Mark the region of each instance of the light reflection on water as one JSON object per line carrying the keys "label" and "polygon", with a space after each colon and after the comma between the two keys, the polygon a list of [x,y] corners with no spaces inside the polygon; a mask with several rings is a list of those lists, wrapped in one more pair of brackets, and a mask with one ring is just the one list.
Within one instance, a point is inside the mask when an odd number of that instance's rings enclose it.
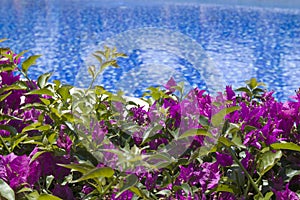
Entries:
{"label": "light reflection on water", "polygon": [[[86,60],[95,48],[101,49],[104,41],[109,41],[131,30],[143,29],[149,27],[156,29],[168,30],[173,33],[180,33],[193,40],[201,47],[203,55],[211,60],[215,69],[221,71],[223,79],[226,84],[231,84],[235,87],[240,86],[249,78],[255,77],[262,81],[266,82],[269,88],[278,91],[277,96],[281,101],[291,95],[300,85],[300,71],[298,67],[300,63],[300,9],[267,8],[263,7],[237,6],[226,5],[202,4],[193,1],[189,3],[162,3],[148,4],[121,3],[116,1],[110,5],[102,3],[105,1],[75,1],[43,0],[39,1],[31,0],[1,0],[0,15],[0,37],[11,39],[1,45],[10,46],[17,52],[30,48],[30,54],[44,54],[38,63],[39,67],[32,67],[30,76],[35,77],[47,71],[54,71],[54,78],[59,79],[66,83],[75,84],[78,71],[86,66]],[[183,61],[178,66],[177,74],[184,74],[186,79],[195,75],[192,71],[184,71],[183,63],[188,65],[198,58],[187,59],[171,51],[172,58]],[[201,87],[215,83],[208,81],[209,77],[206,73],[210,73],[212,69],[207,66],[200,69],[197,78],[191,79],[189,85],[193,86],[199,82],[204,83]],[[141,50],[144,56],[138,58],[145,58],[144,48],[124,49],[125,53],[132,53],[136,50]],[[104,81],[116,77],[113,72],[107,72]],[[134,67],[132,64],[132,68],[125,66],[122,73],[131,73]],[[188,52],[195,46],[186,46],[184,51]],[[120,47],[127,41],[119,40]],[[148,64],[144,64],[145,69],[152,63],[146,60]],[[127,60],[136,64],[138,61]],[[292,1],[286,1],[288,6]],[[158,42],[162,38],[157,38]]]}

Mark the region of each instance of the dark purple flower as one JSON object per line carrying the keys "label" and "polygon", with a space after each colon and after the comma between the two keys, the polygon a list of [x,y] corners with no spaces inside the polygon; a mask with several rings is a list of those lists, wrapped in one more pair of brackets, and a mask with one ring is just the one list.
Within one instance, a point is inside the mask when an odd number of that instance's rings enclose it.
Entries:
{"label": "dark purple flower", "polygon": [[41,176],[55,175],[54,176],[55,178],[59,180],[61,180],[70,173],[70,170],[64,167],[62,167],[56,164],[70,164],[71,161],[69,157],[68,159],[68,156],[54,156],[53,153],[49,152],[44,152],[46,153],[41,154],[37,159],[40,164],[39,163],[39,167],[41,171]]}
{"label": "dark purple flower", "polygon": [[231,166],[233,164],[233,160],[231,156],[227,154],[223,153],[216,152],[216,157],[217,163],[225,167],[226,166]]}
{"label": "dark purple flower", "polygon": [[149,119],[148,112],[144,110],[144,106],[140,107],[133,107],[129,110],[133,113],[132,119],[133,118],[134,121],[138,123],[138,125],[143,125],[148,123],[149,121]]}
{"label": "dark purple flower", "polygon": [[155,172],[149,173],[151,172],[148,172],[144,174],[145,180],[145,184],[146,188],[148,191],[154,189],[157,184],[157,180],[158,178],[159,172]]}
{"label": "dark purple flower", "polygon": [[221,192],[218,197],[218,200],[236,200],[237,199],[234,194],[233,194],[229,192]]}
{"label": "dark purple flower", "polygon": [[75,200],[75,197],[74,197],[72,189],[67,185],[64,185],[56,184],[53,190],[52,191],[53,195],[54,195],[64,200]]}

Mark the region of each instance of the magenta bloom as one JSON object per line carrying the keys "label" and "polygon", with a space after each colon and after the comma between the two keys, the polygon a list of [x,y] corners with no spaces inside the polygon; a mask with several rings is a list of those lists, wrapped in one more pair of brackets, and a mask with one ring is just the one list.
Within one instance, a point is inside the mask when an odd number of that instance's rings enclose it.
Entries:
{"label": "magenta bloom", "polygon": [[279,191],[273,191],[276,197],[276,200],[299,200],[299,198],[297,194],[289,189],[289,184],[287,184],[285,190]]}
{"label": "magenta bloom", "polygon": [[30,163],[31,158],[25,155],[19,156],[18,156],[13,153],[11,153],[5,156],[0,155],[0,178],[7,182],[10,186],[11,188],[16,189],[22,186],[23,185],[28,187],[32,187],[35,184],[39,177],[39,173],[37,170],[37,162],[34,162]]}

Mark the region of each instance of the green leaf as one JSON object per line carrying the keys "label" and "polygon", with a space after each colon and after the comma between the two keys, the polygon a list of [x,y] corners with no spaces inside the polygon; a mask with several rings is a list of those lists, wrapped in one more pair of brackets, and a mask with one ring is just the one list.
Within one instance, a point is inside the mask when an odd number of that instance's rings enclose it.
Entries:
{"label": "green leaf", "polygon": [[22,63],[22,69],[25,74],[27,74],[27,72],[30,66],[36,63],[36,60],[40,57],[42,56],[40,55],[35,55],[31,56],[26,60]]}
{"label": "green leaf", "polygon": [[258,173],[262,176],[267,172],[279,161],[282,156],[282,152],[280,150],[273,153],[272,151],[268,151],[264,153],[260,156],[259,155],[257,170],[258,168]]}
{"label": "green leaf", "polygon": [[78,171],[84,174],[85,173],[86,173],[94,168],[95,167],[89,164],[83,163],[79,163],[81,164],[57,164],[57,165],[70,169],[74,171]]}
{"label": "green leaf", "polygon": [[1,95],[0,96],[0,102],[4,101],[12,92],[12,91],[8,92],[7,94]]}
{"label": "green leaf", "polygon": [[29,51],[27,50],[22,51],[20,54],[19,52],[15,59],[17,60],[21,57],[27,52]]}
{"label": "green leaf", "polygon": [[162,195],[167,197],[171,195],[173,193],[169,190],[167,189],[163,189],[165,190],[162,190],[156,193],[158,195]]}
{"label": "green leaf", "polygon": [[280,143],[275,143],[271,144],[271,146],[273,149],[282,150],[289,150],[296,151],[300,152],[300,146],[294,143],[290,142],[284,142]]}
{"label": "green leaf", "polygon": [[15,194],[13,190],[4,180],[0,179],[0,197],[2,197],[8,200],[15,200]]}
{"label": "green leaf", "polygon": [[254,200],[270,200],[273,195],[273,192],[271,191],[267,193],[266,193],[265,197],[262,197],[258,194],[254,196]]}
{"label": "green leaf", "polygon": [[246,82],[250,88],[252,90],[258,86],[258,84],[256,78],[251,78],[250,80]]}
{"label": "green leaf", "polygon": [[15,147],[20,143],[25,140],[28,136],[27,134],[22,135],[24,134],[20,134],[15,138],[16,137],[12,138],[15,140],[12,142],[12,149],[13,151]]}
{"label": "green leaf", "polygon": [[20,118],[16,118],[18,117],[8,115],[4,115],[1,113],[0,117],[0,121],[5,120],[23,120]]}
{"label": "green leaf", "polygon": [[[94,65],[93,65],[89,67],[88,66],[88,71],[90,75],[91,75],[94,80],[95,76],[95,72],[96,70]],[[95,54],[94,56],[96,56]]]}
{"label": "green leaf", "polygon": [[46,151],[39,151],[33,155],[30,161],[30,163],[31,163],[38,158],[41,154],[46,153]]}
{"label": "green leaf", "polygon": [[206,130],[204,129],[191,129],[185,132],[181,135],[180,136],[178,139],[180,139],[193,136],[200,136],[198,135],[206,136],[211,138],[214,136]]}
{"label": "green leaf", "polygon": [[108,167],[104,167],[102,168],[95,168],[91,170],[84,174],[83,175],[82,177],[74,181],[71,181],[74,183],[90,179],[102,177],[106,177],[108,178],[113,176],[114,172],[114,170]]}
{"label": "green leaf", "polygon": [[210,124],[209,123],[209,119],[207,117],[200,115],[199,120],[198,120],[201,125],[204,126],[209,126]]}
{"label": "green leaf", "polygon": [[62,199],[53,195],[49,194],[41,194],[38,198],[37,200],[62,200]]}
{"label": "green leaf", "polygon": [[234,194],[235,194],[235,188],[231,188],[234,186],[232,185],[228,186],[230,185],[218,184],[217,188],[214,190],[212,191],[219,192],[228,192]]}
{"label": "green leaf", "polygon": [[116,194],[116,198],[117,198],[124,192],[132,187],[138,183],[138,179],[136,175],[132,174],[130,174],[130,175],[126,177],[126,181],[122,188],[121,187],[117,195]]}
{"label": "green leaf", "polygon": [[57,90],[57,91],[62,98],[65,100],[63,101],[67,101],[68,98],[71,98],[70,89],[73,87],[69,86],[62,86],[62,87]]}
{"label": "green leaf", "polygon": [[25,193],[25,195],[27,199],[28,200],[37,200],[39,196],[38,190],[37,192],[36,190],[28,194]]}
{"label": "green leaf", "polygon": [[37,83],[39,87],[40,88],[44,88],[46,85],[48,81],[52,74],[51,72],[43,74],[42,75],[38,77]]}
{"label": "green leaf", "polygon": [[224,117],[228,114],[240,109],[240,107],[238,106],[232,106],[234,107],[225,108],[221,110],[217,113],[212,116],[211,122],[214,127],[220,126],[224,121]]}
{"label": "green leaf", "polygon": [[22,133],[29,131],[35,130],[42,131],[46,131],[51,129],[51,125],[47,124],[48,125],[41,125],[41,123],[39,122],[31,124],[30,125],[25,127],[22,129]]}
{"label": "green leaf", "polygon": [[129,188],[131,189],[129,190],[133,192],[140,197],[143,197],[143,195],[139,188],[133,186],[134,187]]}
{"label": "green leaf", "polygon": [[113,61],[107,61],[102,64],[100,70],[103,71],[108,67],[111,66],[117,67],[116,66],[117,61],[115,60],[111,60]]}
{"label": "green leaf", "polygon": [[[98,60],[101,65],[103,61],[102,57],[96,54],[93,54],[94,57]],[[95,72],[95,71],[94,70],[94,72]]]}
{"label": "green leaf", "polygon": [[12,90],[24,90],[25,88],[18,85],[11,85],[7,86],[2,86],[0,89],[0,94],[2,94],[4,92]]}
{"label": "green leaf", "polygon": [[241,87],[235,90],[236,91],[241,92],[245,92],[247,95],[251,97],[252,96],[252,92],[247,88],[245,87]]}
{"label": "green leaf", "polygon": [[8,64],[1,64],[0,67],[0,72],[9,71],[13,71],[16,67],[16,65]]}
{"label": "green leaf", "polygon": [[224,145],[228,147],[235,146],[237,145],[228,139],[228,138],[222,136],[218,138],[218,142],[220,142]]}
{"label": "green leaf", "polygon": [[43,89],[38,89],[30,91],[31,92],[26,93],[26,95],[32,95],[34,94],[39,95],[43,95],[54,96],[54,93],[50,90],[46,88],[41,88]]}
{"label": "green leaf", "polygon": [[11,134],[16,135],[18,133],[16,129],[15,128],[15,127],[8,125],[0,125],[0,130],[5,130],[10,132]]}
{"label": "green leaf", "polygon": [[150,136],[155,135],[158,131],[164,129],[162,128],[164,127],[159,124],[156,125],[152,128],[151,128],[146,131],[145,132],[144,134],[142,143],[144,143],[149,137]]}

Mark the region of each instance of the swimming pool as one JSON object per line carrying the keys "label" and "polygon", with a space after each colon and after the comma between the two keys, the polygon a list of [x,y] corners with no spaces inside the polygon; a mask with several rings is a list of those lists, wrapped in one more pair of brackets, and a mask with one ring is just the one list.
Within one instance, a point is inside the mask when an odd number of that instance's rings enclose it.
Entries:
{"label": "swimming pool", "polygon": [[1,0],[0,13],[0,38],[10,38],[3,45],[9,46],[17,52],[30,48],[30,54],[44,54],[30,71],[33,78],[47,71],[54,71],[53,79],[58,79],[66,83],[78,85],[86,85],[87,77],[85,67],[93,62],[90,54],[95,50],[102,49],[104,44],[115,45],[121,51],[128,54],[129,58],[120,60],[121,69],[107,70],[96,82],[113,91],[120,89],[125,90],[127,95],[139,96],[148,86],[161,84],[173,76],[180,81],[184,81],[191,87],[198,86],[212,92],[229,84],[235,87],[243,85],[244,81],[253,77],[266,83],[269,89],[275,89],[277,99],[286,100],[300,85],[300,30],[300,4],[294,0],[262,1],[254,1],[246,0],[241,3],[235,0],[219,1],[198,0],[182,1],[148,1],[142,0],[137,3],[133,1],[83,0],[39,0]]}

